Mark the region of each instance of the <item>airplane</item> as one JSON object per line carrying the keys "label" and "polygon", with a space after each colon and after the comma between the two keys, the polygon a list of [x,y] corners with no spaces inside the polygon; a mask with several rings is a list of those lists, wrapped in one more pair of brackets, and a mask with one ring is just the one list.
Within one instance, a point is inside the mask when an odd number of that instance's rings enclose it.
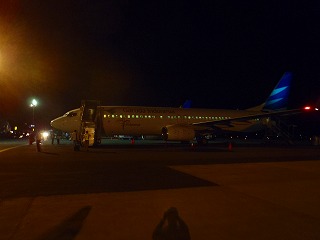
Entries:
{"label": "airplane", "polygon": [[[285,72],[282,77],[265,102],[258,106],[243,110],[217,109],[201,109],[186,107],[175,108],[165,107],[129,106],[97,106],[96,109],[86,109],[93,117],[92,121],[96,122],[100,122],[99,136],[111,137],[116,135],[137,136],[159,136],[166,141],[174,141],[189,142],[196,139],[198,143],[207,143],[207,136],[211,135],[218,131],[247,132],[251,132],[258,131],[268,122],[270,117],[275,116],[287,115],[302,112],[301,109],[286,110],[290,84],[292,77],[292,72]],[[66,132],[72,132],[76,130],[83,132],[82,118],[85,113],[83,107],[66,112],[66,114],[51,121],[51,126],[56,129]],[[91,127],[91,136],[96,135],[97,127]],[[94,140],[96,143],[99,139],[90,139],[90,146]]]}

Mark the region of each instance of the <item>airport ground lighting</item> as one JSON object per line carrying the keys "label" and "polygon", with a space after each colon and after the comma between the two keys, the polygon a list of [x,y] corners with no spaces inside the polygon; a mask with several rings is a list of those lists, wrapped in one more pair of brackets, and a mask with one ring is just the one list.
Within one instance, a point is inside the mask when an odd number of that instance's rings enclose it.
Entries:
{"label": "airport ground lighting", "polygon": [[34,130],[35,122],[34,113],[34,109],[38,104],[37,100],[35,99],[33,99],[30,105],[31,109],[32,107],[33,117],[33,121],[32,122],[33,126],[33,130]]}

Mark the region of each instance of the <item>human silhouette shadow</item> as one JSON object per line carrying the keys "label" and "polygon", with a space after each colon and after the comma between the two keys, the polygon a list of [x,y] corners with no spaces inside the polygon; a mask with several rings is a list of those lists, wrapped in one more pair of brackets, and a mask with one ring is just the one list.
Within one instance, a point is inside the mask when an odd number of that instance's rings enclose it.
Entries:
{"label": "human silhouette shadow", "polygon": [[153,232],[152,239],[155,240],[190,240],[191,238],[189,233],[189,229],[187,225],[180,217],[178,211],[175,207],[171,207],[164,213],[163,217]]}
{"label": "human silhouette shadow", "polygon": [[90,206],[86,206],[82,208],[81,209],[58,225],[51,229],[47,232],[38,238],[38,240],[72,240],[76,238],[82,227],[82,225],[84,221],[88,215],[92,207]]}

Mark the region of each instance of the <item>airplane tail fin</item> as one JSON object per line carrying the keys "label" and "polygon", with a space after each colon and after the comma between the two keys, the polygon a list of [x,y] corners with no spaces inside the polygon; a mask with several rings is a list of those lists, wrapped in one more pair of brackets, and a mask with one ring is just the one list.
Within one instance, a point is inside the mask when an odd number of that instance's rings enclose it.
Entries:
{"label": "airplane tail fin", "polygon": [[292,77],[292,73],[290,72],[285,72],[280,80],[267,99],[264,103],[256,107],[248,109],[248,110],[255,111],[270,111],[283,110],[287,108],[287,106],[289,94],[290,85]]}
{"label": "airplane tail fin", "polygon": [[191,100],[187,100],[183,103],[184,104],[180,106],[180,108],[184,108],[187,109],[191,108],[192,102]]}

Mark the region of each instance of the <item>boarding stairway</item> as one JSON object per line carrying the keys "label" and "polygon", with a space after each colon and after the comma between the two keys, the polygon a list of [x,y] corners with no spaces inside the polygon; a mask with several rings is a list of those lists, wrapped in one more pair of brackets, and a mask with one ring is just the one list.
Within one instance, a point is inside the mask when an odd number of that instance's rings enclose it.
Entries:
{"label": "boarding stairway", "polygon": [[100,101],[94,100],[82,100],[81,105],[81,127],[80,132],[82,136],[87,130],[90,136],[89,142],[89,146],[101,144],[102,120],[102,118],[100,110]]}
{"label": "boarding stairway", "polygon": [[282,120],[281,120],[278,118],[274,118],[271,120],[267,122],[269,123],[265,124],[267,128],[266,135],[265,137],[268,138],[271,136],[276,136],[274,135],[281,137],[281,139],[287,143],[287,144],[292,145],[294,144],[293,137],[294,139],[294,130],[296,126],[297,125],[289,125]]}

